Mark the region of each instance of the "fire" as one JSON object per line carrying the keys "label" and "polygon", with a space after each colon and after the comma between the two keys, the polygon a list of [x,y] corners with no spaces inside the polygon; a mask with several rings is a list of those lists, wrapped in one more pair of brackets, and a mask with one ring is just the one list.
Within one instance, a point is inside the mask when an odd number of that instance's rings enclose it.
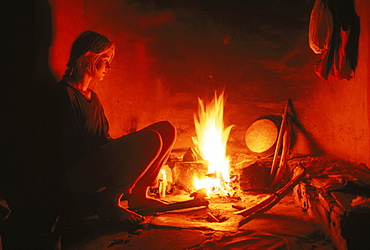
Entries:
{"label": "fire", "polygon": [[229,168],[230,168],[229,164],[230,160],[226,154],[226,149],[227,143],[232,126],[232,125],[224,129],[223,115],[225,99],[223,91],[218,97],[216,91],[214,98],[207,106],[199,97],[198,100],[198,114],[194,115],[195,128],[197,136],[192,138],[195,145],[195,149],[206,162],[208,166],[208,174],[200,178],[194,175],[194,186],[197,190],[205,188],[207,189],[207,195],[214,191],[220,191],[228,195],[228,184],[230,181]]}

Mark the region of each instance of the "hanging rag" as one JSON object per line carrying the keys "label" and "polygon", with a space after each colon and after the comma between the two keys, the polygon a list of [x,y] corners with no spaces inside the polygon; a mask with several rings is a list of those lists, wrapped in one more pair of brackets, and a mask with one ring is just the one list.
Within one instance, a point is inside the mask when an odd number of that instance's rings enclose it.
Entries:
{"label": "hanging rag", "polygon": [[349,80],[354,76],[354,72],[357,65],[358,53],[358,45],[360,29],[360,23],[358,15],[356,14],[353,0],[316,0],[311,12],[309,28],[309,47],[317,54],[321,54],[322,58],[315,64],[315,71],[318,76],[326,80],[336,80],[345,79]]}

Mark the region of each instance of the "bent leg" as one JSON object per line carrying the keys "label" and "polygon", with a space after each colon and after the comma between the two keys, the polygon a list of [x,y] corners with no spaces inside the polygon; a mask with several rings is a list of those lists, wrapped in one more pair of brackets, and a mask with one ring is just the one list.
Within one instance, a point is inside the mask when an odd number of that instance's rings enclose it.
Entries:
{"label": "bent leg", "polygon": [[169,122],[158,122],[138,131],[114,140],[99,148],[84,159],[73,169],[67,172],[66,176],[67,184],[72,192],[81,193],[92,193],[106,188],[106,192],[98,209],[98,213],[99,217],[113,220],[137,222],[144,220],[141,216],[120,207],[119,200],[123,192],[127,194],[132,193],[129,199],[129,207],[134,208],[146,206],[158,205],[158,201],[147,199],[146,192],[147,188],[153,184],[163,164],[167,161],[176,139],[176,130]]}
{"label": "bent leg", "polygon": [[162,143],[161,138],[158,132],[151,130],[143,130],[121,137],[110,142],[95,151],[78,163],[76,167],[67,172],[65,177],[67,185],[72,192],[79,193],[92,193],[106,188],[97,210],[97,213],[100,218],[126,223],[137,223],[141,222],[145,219],[140,215],[128,210],[120,205],[120,199],[123,193],[130,193],[132,188],[135,184],[145,173],[160,153],[162,148]]}
{"label": "bent leg", "polygon": [[130,208],[138,208],[143,207],[154,206],[159,205],[160,201],[148,197],[147,193],[148,187],[154,185],[159,172],[162,167],[168,159],[175,142],[176,138],[176,130],[174,126],[168,122],[163,121],[150,125],[142,130],[153,130],[157,131],[160,135],[162,140],[162,148],[160,152],[155,160],[140,180],[136,184],[128,200]]}
{"label": "bent leg", "polygon": [[165,164],[169,157],[172,149],[175,143],[176,137],[176,130],[174,126],[170,123],[166,121],[162,121],[153,124],[140,131],[147,130],[152,130],[156,131],[160,135],[162,143],[162,148],[154,162],[151,165],[142,178],[137,182],[137,186],[150,186],[155,184],[154,182],[156,179],[161,168]]}
{"label": "bent leg", "polygon": [[72,192],[90,194],[106,188],[115,192],[130,193],[132,188],[157,158],[162,148],[162,143],[160,135],[156,132],[152,130],[143,130],[129,134],[117,139],[115,139],[99,148],[83,159],[73,168],[66,173],[65,177],[68,186]]}

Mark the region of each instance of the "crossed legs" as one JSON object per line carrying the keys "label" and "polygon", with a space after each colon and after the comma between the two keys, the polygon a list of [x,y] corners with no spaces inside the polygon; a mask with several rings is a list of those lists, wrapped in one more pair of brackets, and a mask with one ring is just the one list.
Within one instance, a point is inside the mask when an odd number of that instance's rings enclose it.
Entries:
{"label": "crossed legs", "polygon": [[153,184],[161,168],[168,158],[175,142],[176,136],[176,131],[171,123],[163,121],[151,125],[141,130],[113,140],[98,149],[85,158],[74,168],[66,173],[66,181],[68,186],[72,192],[83,193],[91,193],[105,189],[105,193],[100,203],[98,210],[98,214],[101,218],[129,222],[139,222],[143,220],[143,217],[119,206],[119,202],[122,194],[130,194],[128,202],[131,209],[136,208],[157,205],[161,202],[147,196],[147,188]]}

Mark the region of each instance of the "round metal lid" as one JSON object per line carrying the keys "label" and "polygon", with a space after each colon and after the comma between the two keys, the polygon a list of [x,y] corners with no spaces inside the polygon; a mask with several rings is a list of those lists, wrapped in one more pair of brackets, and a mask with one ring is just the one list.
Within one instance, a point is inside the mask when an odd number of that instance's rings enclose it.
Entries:
{"label": "round metal lid", "polygon": [[275,149],[275,145],[277,140],[278,134],[278,127],[275,122],[269,119],[262,118],[257,120],[251,124],[247,130],[245,137],[246,146],[251,153],[258,156],[269,156],[273,154]]}

